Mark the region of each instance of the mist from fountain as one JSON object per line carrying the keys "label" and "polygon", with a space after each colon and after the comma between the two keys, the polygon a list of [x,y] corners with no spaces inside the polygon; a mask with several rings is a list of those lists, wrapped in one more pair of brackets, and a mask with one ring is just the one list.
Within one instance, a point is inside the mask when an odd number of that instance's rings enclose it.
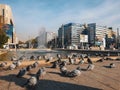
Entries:
{"label": "mist from fountain", "polygon": [[36,48],[41,49],[45,49],[46,48],[45,43],[46,45],[46,32],[44,27],[42,27],[39,32],[39,35],[37,39],[38,43],[38,47]]}

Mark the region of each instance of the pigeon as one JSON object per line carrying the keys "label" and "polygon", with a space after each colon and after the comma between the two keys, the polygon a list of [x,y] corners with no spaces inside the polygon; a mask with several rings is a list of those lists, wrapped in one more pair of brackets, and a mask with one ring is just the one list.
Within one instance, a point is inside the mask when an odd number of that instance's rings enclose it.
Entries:
{"label": "pigeon", "polygon": [[37,84],[39,79],[38,80],[38,76],[31,76],[23,86],[24,88],[25,86],[29,87],[33,90],[36,90],[34,89]]}
{"label": "pigeon", "polygon": [[60,71],[63,76],[67,76],[69,72],[68,70],[67,72],[67,68],[65,66],[61,66],[63,67],[60,67]]}
{"label": "pigeon", "polygon": [[45,67],[41,67],[43,68],[40,68],[36,74],[38,77],[43,78],[46,73]]}
{"label": "pigeon", "polygon": [[51,68],[57,68],[59,64],[58,65],[58,61],[50,62],[54,65],[51,66]]}
{"label": "pigeon", "polygon": [[7,62],[2,62],[0,65],[0,67],[5,67],[7,64]]}
{"label": "pigeon", "polygon": [[74,64],[75,63],[74,59],[73,59],[69,57],[69,62],[70,64]]}
{"label": "pigeon", "polygon": [[26,59],[24,55],[20,57],[19,60],[25,60]]}
{"label": "pigeon", "polygon": [[36,58],[37,60],[41,60],[43,58],[41,56],[37,56]]}
{"label": "pigeon", "polygon": [[94,64],[89,64],[86,70],[93,70],[95,66]]}
{"label": "pigeon", "polygon": [[47,60],[49,58],[46,56],[47,55],[43,56],[44,60]]}
{"label": "pigeon", "polygon": [[61,58],[61,55],[59,54],[57,54],[57,58]]}
{"label": "pigeon", "polygon": [[12,58],[11,56],[11,61],[16,61],[17,59],[16,55],[15,57],[14,55]]}
{"label": "pigeon", "polygon": [[16,66],[15,64],[11,64],[9,67],[9,70],[13,70],[17,67]]}
{"label": "pigeon", "polygon": [[26,71],[30,71],[32,69],[32,65],[28,65],[26,68]]}
{"label": "pigeon", "polygon": [[44,72],[45,74],[44,68],[40,68],[42,69],[39,69],[37,73],[33,76],[31,76],[23,86],[28,86],[32,88],[32,90],[36,90],[34,89],[33,89],[37,84],[39,80],[39,78],[43,73]]}
{"label": "pigeon", "polygon": [[66,66],[67,64],[67,62],[66,61],[62,61],[59,66],[60,67]]}
{"label": "pigeon", "polygon": [[16,64],[17,68],[18,67],[22,64],[21,61],[17,61]]}
{"label": "pigeon", "polygon": [[35,58],[36,57],[32,55],[30,58],[30,60],[34,60]]}
{"label": "pigeon", "polygon": [[58,58],[57,62],[60,64],[62,62],[61,58]]}
{"label": "pigeon", "polygon": [[35,86],[37,83],[37,78],[34,76],[33,76],[29,78],[28,81],[28,85],[31,86]]}
{"label": "pigeon", "polygon": [[29,65],[26,67],[26,71],[28,71],[28,73],[32,73],[29,71],[31,71],[32,67],[32,65]]}
{"label": "pigeon", "polygon": [[120,57],[119,57],[115,59],[118,61],[120,61]]}
{"label": "pigeon", "polygon": [[81,53],[80,57],[83,61],[84,59],[84,57]]}
{"label": "pigeon", "polygon": [[110,63],[110,67],[109,65],[110,68],[115,68],[115,64],[114,63]]}
{"label": "pigeon", "polygon": [[47,60],[46,58],[46,62],[49,62],[50,61],[49,57]]}
{"label": "pigeon", "polygon": [[20,77],[24,76],[26,72],[26,68],[23,68],[18,72],[19,73],[15,76]]}
{"label": "pigeon", "polygon": [[39,64],[40,63],[37,62],[33,63],[32,68],[36,68]]}
{"label": "pigeon", "polygon": [[91,60],[89,56],[87,59],[88,64],[93,64],[92,60]]}
{"label": "pigeon", "polygon": [[102,58],[96,61],[97,62],[103,62],[104,61],[104,57],[102,57]]}
{"label": "pigeon", "polygon": [[86,62],[83,60],[84,59],[80,60],[78,64],[84,64]]}
{"label": "pigeon", "polygon": [[68,73],[68,77],[74,77],[82,75],[81,74],[81,69],[82,68],[78,67],[76,69]]}

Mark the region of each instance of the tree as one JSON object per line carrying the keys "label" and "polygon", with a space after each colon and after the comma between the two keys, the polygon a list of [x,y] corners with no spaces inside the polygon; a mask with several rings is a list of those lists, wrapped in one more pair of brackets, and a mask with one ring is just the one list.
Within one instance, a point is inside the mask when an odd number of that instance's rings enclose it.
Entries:
{"label": "tree", "polygon": [[30,49],[31,46],[33,48],[37,48],[38,47],[38,43],[37,38],[35,38],[33,39],[28,40],[24,43],[26,43]]}
{"label": "tree", "polygon": [[8,37],[3,29],[0,29],[0,48],[3,48],[3,46],[6,42],[7,43],[9,37]]}
{"label": "tree", "polygon": [[22,41],[17,42],[20,44],[24,44],[24,42]]}
{"label": "tree", "polygon": [[35,39],[31,39],[31,43],[33,47],[33,48],[37,48],[37,44],[38,44],[37,38],[33,38]]}

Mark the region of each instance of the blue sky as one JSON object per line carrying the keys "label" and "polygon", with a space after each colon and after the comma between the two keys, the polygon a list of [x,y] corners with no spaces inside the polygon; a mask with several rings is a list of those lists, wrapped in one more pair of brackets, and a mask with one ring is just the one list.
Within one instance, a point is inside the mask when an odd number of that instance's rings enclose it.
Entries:
{"label": "blue sky", "polygon": [[78,23],[82,23],[80,24],[87,23],[96,23],[102,25],[112,26],[116,29],[118,26],[120,29],[120,0],[0,0],[0,4],[7,4],[11,6],[13,14],[15,25],[16,32],[19,39],[20,40],[26,40],[33,37],[38,36],[39,33],[42,28],[44,27],[46,30],[47,31],[51,32],[52,31],[57,33],[59,27],[63,24],[70,23],[68,22]]}

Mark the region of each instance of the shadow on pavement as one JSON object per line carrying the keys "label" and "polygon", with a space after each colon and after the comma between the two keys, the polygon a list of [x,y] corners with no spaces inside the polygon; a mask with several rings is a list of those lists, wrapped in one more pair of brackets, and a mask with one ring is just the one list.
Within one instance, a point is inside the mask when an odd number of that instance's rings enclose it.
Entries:
{"label": "shadow on pavement", "polygon": [[[91,87],[82,85],[78,85],[70,83],[56,81],[50,80],[39,80],[38,84],[34,87],[34,90],[102,90],[100,89]],[[22,87],[23,89],[23,85],[27,82],[27,78],[21,77],[23,78],[18,78],[13,74],[9,74],[11,75],[1,76],[0,75],[0,80],[5,80],[9,82],[8,89],[9,90],[11,89],[9,89],[10,87],[12,82],[13,82],[18,86]],[[33,88],[27,87],[24,88],[27,90],[33,90]]]}

